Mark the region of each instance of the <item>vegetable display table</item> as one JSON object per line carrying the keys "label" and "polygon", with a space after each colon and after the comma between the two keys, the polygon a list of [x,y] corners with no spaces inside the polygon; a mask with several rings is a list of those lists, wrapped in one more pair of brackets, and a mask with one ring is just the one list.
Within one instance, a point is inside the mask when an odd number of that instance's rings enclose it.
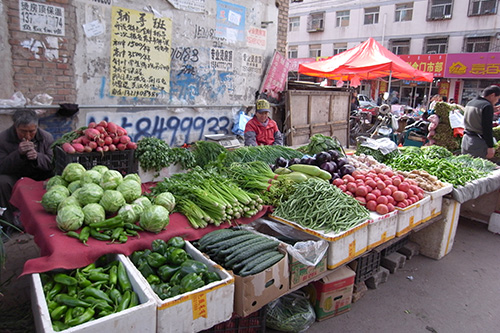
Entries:
{"label": "vegetable display table", "polygon": [[[231,225],[225,224],[218,227],[211,225],[202,229],[193,229],[184,215],[177,213],[170,214],[170,222],[166,229],[157,234],[148,232],[139,232],[140,237],[130,237],[126,243],[121,244],[117,243],[111,244],[90,238],[86,246],[76,239],[67,236],[57,228],[56,216],[45,212],[40,202],[45,191],[43,182],[22,177],[16,184],[12,192],[11,203],[18,208],[21,213],[20,218],[26,232],[34,236],[34,240],[40,249],[41,257],[28,260],[25,264],[22,275],[45,272],[56,269],[73,269],[85,266],[95,261],[102,255],[112,253],[120,253],[128,255],[137,250],[148,248],[154,239],[162,239],[167,240],[175,236],[180,236],[189,241],[196,240],[208,233],[217,229],[230,227]],[[265,215],[269,209],[267,205],[260,212],[251,218],[243,218],[236,220],[235,224],[247,224]],[[148,191],[148,186],[143,183],[143,191]]]}

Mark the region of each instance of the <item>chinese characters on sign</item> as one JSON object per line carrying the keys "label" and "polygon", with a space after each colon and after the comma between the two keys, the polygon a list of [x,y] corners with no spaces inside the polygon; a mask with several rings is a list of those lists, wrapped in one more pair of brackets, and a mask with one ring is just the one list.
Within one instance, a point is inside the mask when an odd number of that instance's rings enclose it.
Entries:
{"label": "chinese characters on sign", "polygon": [[245,22],[246,8],[242,6],[218,0],[217,2],[216,29],[216,33],[218,38],[224,38],[228,41],[232,42],[241,41],[245,41]]}
{"label": "chinese characters on sign", "polygon": [[424,54],[420,55],[400,55],[398,56],[408,63],[414,68],[421,71],[433,73],[435,77],[443,77],[445,68],[446,58],[446,54]]}
{"label": "chinese characters on sign", "polygon": [[19,3],[20,27],[21,31],[61,36],[65,36],[65,23],[64,8],[40,3],[25,1],[21,0]]}
{"label": "chinese characters on sign", "polygon": [[242,72],[247,73],[251,73],[260,74],[262,70],[262,68],[263,56],[251,54],[243,53],[242,56]]}
{"label": "chinese characters on sign", "polygon": [[111,95],[116,96],[155,98],[168,92],[170,83],[171,36],[172,22],[169,18],[158,18],[151,14],[113,6],[112,13],[111,52],[110,87]]}
{"label": "chinese characters on sign", "polygon": [[203,12],[205,9],[205,4],[206,0],[168,0],[169,4],[170,3],[177,9],[193,12]]}
{"label": "chinese characters on sign", "polygon": [[274,98],[279,98],[279,93],[283,91],[288,77],[289,65],[288,60],[284,56],[279,53],[275,51],[274,55],[261,87],[260,90],[261,93],[265,93]]}
{"label": "chinese characters on sign", "polygon": [[216,70],[225,71],[231,71],[233,68],[233,61],[234,63],[233,54],[233,50],[224,49],[220,48],[211,48],[210,53],[210,67]]}
{"label": "chinese characters on sign", "polygon": [[464,53],[462,54],[448,54],[445,76],[449,78],[500,78],[500,53]]}
{"label": "chinese characters on sign", "polygon": [[264,29],[260,29],[255,27],[251,27],[247,32],[247,46],[256,48],[264,50],[266,49],[267,35],[267,31]]}

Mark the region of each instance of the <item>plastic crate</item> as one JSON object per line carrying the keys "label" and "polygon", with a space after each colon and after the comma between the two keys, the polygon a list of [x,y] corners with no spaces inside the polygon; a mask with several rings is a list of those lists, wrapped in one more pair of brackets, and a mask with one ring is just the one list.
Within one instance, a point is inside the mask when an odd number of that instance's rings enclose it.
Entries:
{"label": "plastic crate", "polygon": [[355,284],[360,283],[358,282],[363,282],[374,275],[378,270],[380,266],[381,258],[381,253],[378,251],[371,251],[361,256],[355,260],[355,264],[348,265],[356,272],[355,279]]}
{"label": "plastic crate", "polygon": [[406,236],[392,243],[385,248],[381,251],[382,256],[384,257],[392,253],[396,252],[407,244],[409,239],[408,236]]}
{"label": "plastic crate", "polygon": [[102,153],[98,152],[83,153],[67,154],[60,146],[56,146],[54,152],[55,170],[56,174],[61,175],[65,167],[70,163],[79,163],[85,167],[88,170],[97,165],[105,165],[110,169],[119,171],[124,175],[138,172],[138,162],[134,157],[135,150],[111,151]]}
{"label": "plastic crate", "polygon": [[215,333],[224,332],[247,333],[256,333],[265,332],[265,307],[245,317],[240,317],[235,312],[228,321],[218,324],[207,330],[202,331],[202,333]]}

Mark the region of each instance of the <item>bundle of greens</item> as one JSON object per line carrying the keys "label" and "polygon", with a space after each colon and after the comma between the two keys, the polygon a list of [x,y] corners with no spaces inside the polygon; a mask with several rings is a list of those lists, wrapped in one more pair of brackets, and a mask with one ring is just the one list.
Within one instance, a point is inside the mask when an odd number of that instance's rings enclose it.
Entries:
{"label": "bundle of greens", "polygon": [[336,150],[342,153],[343,149],[342,146],[338,139],[330,137],[320,134],[314,134],[310,139],[308,145],[299,148],[300,151],[306,154],[312,155],[317,154],[324,151],[332,150]]}
{"label": "bundle of greens", "polygon": [[272,165],[280,156],[288,160],[294,158],[301,158],[304,154],[292,148],[276,145],[274,146],[246,146],[230,151],[225,152],[219,155],[219,162],[224,166],[228,166],[234,162],[244,162],[261,161]]}
{"label": "bundle of greens", "polygon": [[217,161],[218,156],[227,150],[224,147],[218,143],[213,141],[198,141],[193,144],[193,151],[192,151],[197,166],[203,167],[213,162]]}
{"label": "bundle of greens", "polygon": [[171,148],[164,140],[154,137],[144,137],[137,142],[137,148],[135,151],[135,157],[139,162],[142,169],[146,171],[154,171],[158,172],[162,169],[171,166],[169,165],[179,164],[184,171],[191,168],[196,164],[194,155],[189,149],[177,147]]}

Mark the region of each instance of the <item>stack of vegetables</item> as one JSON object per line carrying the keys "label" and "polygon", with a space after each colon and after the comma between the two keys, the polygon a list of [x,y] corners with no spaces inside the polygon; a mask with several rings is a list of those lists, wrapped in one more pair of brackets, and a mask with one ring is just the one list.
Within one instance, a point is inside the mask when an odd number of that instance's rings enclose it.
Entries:
{"label": "stack of vegetables", "polygon": [[[56,219],[58,227],[70,236],[77,238],[85,244],[90,236],[98,240],[117,242],[126,242],[129,236],[137,236],[137,232],[143,230],[157,233],[165,229],[169,222],[169,214],[175,206],[175,200],[172,194],[166,193],[153,197],[152,200],[142,194],[141,180],[137,174],[130,174],[123,176],[117,170],[109,170],[106,166],[98,165],[87,171],[80,163],[70,163],[65,168],[60,176],[55,176],[48,180],[46,187],[47,191],[43,196],[41,203],[47,213],[57,214]],[[81,228],[81,233],[74,232]]]}
{"label": "stack of vegetables", "polygon": [[435,113],[439,118],[439,122],[434,130],[436,132],[432,138],[435,145],[443,147],[451,151],[455,151],[460,149],[461,141],[461,137],[459,136],[455,137],[449,121],[449,113],[453,109],[451,105],[445,102],[438,102],[435,106]]}
{"label": "stack of vegetables", "polygon": [[215,281],[219,281],[221,278],[216,272],[210,271],[207,265],[200,261],[192,259],[191,255],[185,250],[185,240],[181,237],[173,237],[167,241],[160,239],[154,240],[151,245],[151,249],[136,251],[131,254],[130,258],[132,262],[146,279],[151,286],[153,290],[158,296],[162,300],[195,290]]}
{"label": "stack of vegetables", "polygon": [[196,163],[195,158],[191,151],[185,148],[177,147],[171,148],[164,140],[154,137],[144,137],[138,141],[136,150],[135,151],[135,158],[138,160],[141,167],[144,171],[154,171],[158,172],[162,169],[174,165],[179,164],[182,169],[186,170],[193,167]]}
{"label": "stack of vegetables", "polygon": [[139,305],[138,295],[133,290],[128,275],[122,262],[115,260],[108,263],[104,256],[98,261],[83,268],[64,272],[57,272],[41,273],[40,276],[54,331],[62,331],[89,321],[110,315],[124,310]]}

